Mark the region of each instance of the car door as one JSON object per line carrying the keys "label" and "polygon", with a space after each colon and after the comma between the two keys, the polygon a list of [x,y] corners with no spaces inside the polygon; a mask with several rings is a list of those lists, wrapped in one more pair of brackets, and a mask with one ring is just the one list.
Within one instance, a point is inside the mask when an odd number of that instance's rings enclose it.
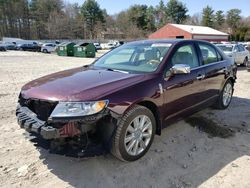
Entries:
{"label": "car door", "polygon": [[220,90],[224,82],[225,78],[226,64],[226,60],[224,60],[222,56],[218,50],[212,45],[208,43],[202,42],[197,42],[198,48],[201,50],[199,51],[202,61],[202,66],[204,67],[205,73],[205,77],[203,81],[205,88],[205,94],[207,98],[207,100],[215,98],[219,95]]}
{"label": "car door", "polygon": [[47,47],[46,45],[48,52],[50,52],[52,51],[52,44],[47,44]]}
{"label": "car door", "polygon": [[[203,93],[205,88],[203,83],[204,73],[204,69],[200,67],[200,63],[199,59],[197,55],[197,50],[193,43],[194,42],[188,42],[183,44],[179,46],[175,49],[173,55],[169,59],[167,63],[168,65],[166,72],[165,80],[163,86],[164,90],[165,120],[167,120],[182,114],[182,113],[191,108],[196,106],[201,103],[204,99]],[[168,76],[170,70],[172,66],[177,64],[184,64],[189,65],[191,69],[190,73],[186,74],[177,74]]]}
{"label": "car door", "polygon": [[244,46],[240,44],[239,47],[241,54],[241,62],[243,63],[245,59],[248,55],[248,53]]}
{"label": "car door", "polygon": [[233,51],[235,62],[239,64],[241,63],[241,57],[240,50],[238,46],[239,45],[235,45]]}

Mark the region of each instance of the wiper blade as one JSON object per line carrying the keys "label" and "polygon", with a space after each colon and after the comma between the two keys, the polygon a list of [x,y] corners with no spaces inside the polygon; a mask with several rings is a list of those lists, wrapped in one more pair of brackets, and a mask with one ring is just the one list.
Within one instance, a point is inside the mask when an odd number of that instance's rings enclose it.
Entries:
{"label": "wiper blade", "polygon": [[105,70],[110,71],[118,72],[123,73],[124,73],[128,74],[129,72],[115,69],[108,68]]}

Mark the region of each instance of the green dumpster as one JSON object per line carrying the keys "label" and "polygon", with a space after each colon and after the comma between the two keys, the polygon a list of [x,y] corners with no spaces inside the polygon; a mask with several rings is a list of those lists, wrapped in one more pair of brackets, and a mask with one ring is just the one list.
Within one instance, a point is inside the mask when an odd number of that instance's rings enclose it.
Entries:
{"label": "green dumpster", "polygon": [[74,56],[77,57],[95,57],[96,53],[95,55],[96,50],[94,44],[92,43],[88,43],[84,42],[86,43],[79,43],[74,46]]}
{"label": "green dumpster", "polygon": [[74,47],[75,43],[71,42],[65,42],[60,44],[59,43],[57,50],[57,54],[60,56],[74,56]]}

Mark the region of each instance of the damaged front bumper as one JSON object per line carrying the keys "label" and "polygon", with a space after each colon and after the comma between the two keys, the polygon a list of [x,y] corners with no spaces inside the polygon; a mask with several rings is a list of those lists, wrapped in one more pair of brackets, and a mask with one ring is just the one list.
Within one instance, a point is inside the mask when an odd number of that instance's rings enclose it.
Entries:
{"label": "damaged front bumper", "polygon": [[[45,139],[47,140],[60,138],[71,137],[78,135],[80,135],[95,129],[95,126],[96,122],[108,114],[107,110],[103,112],[93,116],[88,116],[76,119],[72,119],[68,118],[64,119],[54,119],[49,118],[48,121],[43,121],[38,118],[36,114],[27,107],[18,104],[16,111],[17,121],[21,128],[25,129],[28,132],[35,133],[40,135]],[[60,124],[60,126],[54,126],[52,125],[57,125]],[[77,126],[80,125],[82,126]]]}
{"label": "damaged front bumper", "polygon": [[33,132],[41,135],[44,139],[48,139],[59,138],[60,136],[58,129],[52,127],[47,125],[46,121],[43,121],[37,118],[37,115],[33,112],[27,107],[23,107],[19,105],[18,104],[16,111],[17,121],[21,128],[25,129],[28,132]]}

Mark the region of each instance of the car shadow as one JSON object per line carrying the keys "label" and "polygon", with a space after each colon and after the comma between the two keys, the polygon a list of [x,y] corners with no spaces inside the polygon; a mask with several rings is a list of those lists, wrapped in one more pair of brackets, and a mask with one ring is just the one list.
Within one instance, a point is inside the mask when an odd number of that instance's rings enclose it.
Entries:
{"label": "car shadow", "polygon": [[247,71],[247,70],[246,66],[237,66],[237,71]]}
{"label": "car shadow", "polygon": [[[161,136],[156,136],[151,148],[143,158],[134,162],[128,163],[117,160],[109,154],[88,158],[77,158],[67,157],[60,155],[51,154],[45,149],[40,148],[40,157],[51,172],[63,181],[74,187],[197,187],[202,184],[215,175],[223,168],[237,159],[245,155],[250,155],[250,133],[248,132],[250,127],[250,100],[243,98],[233,97],[230,107],[222,111],[209,108],[195,114],[190,117],[196,117],[196,120],[188,123],[183,120],[169,126],[163,130]],[[221,126],[224,129],[234,133],[223,138],[219,135],[209,134],[202,126],[204,122],[199,122],[203,117],[215,123],[215,127]],[[210,121],[210,129],[214,128]]]}

